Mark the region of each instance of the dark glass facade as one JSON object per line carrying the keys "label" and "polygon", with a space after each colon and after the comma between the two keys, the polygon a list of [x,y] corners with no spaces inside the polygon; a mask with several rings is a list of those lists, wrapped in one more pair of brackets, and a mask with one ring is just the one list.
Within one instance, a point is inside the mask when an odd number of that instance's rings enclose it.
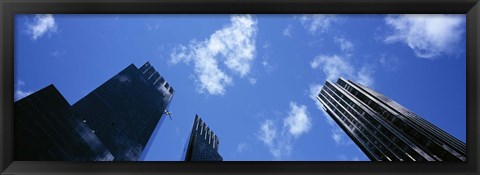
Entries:
{"label": "dark glass facade", "polygon": [[[15,135],[16,156],[17,160],[100,160],[133,161],[138,160],[155,128],[172,98],[174,90],[156,70],[148,62],[138,69],[132,64],[71,106],[65,100],[59,92],[52,85],[16,102],[15,109],[16,131],[18,130],[24,135]],[[92,155],[98,156],[103,155],[104,159],[83,157],[85,150],[90,147],[93,151]],[[35,152],[48,150],[53,150],[52,156],[47,156]],[[82,148],[82,144],[70,144],[82,141],[86,148]],[[36,137],[36,141],[26,141],[31,137]],[[58,143],[59,139],[68,139]],[[107,151],[101,154],[100,150]],[[26,144],[32,142],[37,144]]]}
{"label": "dark glass facade", "polygon": [[197,114],[194,121],[192,130],[188,144],[186,148],[185,155],[185,161],[223,161],[222,156],[218,152],[219,146],[219,139],[215,134],[205,123]]}
{"label": "dark glass facade", "polygon": [[372,161],[466,161],[466,144],[417,115],[394,101],[379,93],[360,84],[339,77],[337,83],[326,82],[317,98],[322,104],[325,110],[334,120]]}
{"label": "dark glass facade", "polygon": [[15,160],[35,161],[44,160],[72,160],[85,161],[90,160],[105,161],[109,161],[113,160],[113,156],[88,126],[81,121],[75,118],[70,109],[70,106],[57,89],[52,85],[50,85],[20,100],[15,103],[14,130],[14,152]]}

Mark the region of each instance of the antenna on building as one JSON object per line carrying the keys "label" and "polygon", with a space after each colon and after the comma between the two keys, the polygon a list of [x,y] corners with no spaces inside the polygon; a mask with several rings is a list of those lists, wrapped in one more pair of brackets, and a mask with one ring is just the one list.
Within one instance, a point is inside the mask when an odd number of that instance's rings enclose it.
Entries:
{"label": "antenna on building", "polygon": [[169,116],[172,121],[172,119],[171,114],[173,114],[165,109],[164,112],[165,114]]}

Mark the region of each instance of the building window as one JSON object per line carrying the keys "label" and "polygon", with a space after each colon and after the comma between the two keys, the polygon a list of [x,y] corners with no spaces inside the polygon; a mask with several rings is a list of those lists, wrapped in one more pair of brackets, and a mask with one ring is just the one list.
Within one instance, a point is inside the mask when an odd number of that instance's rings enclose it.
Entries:
{"label": "building window", "polygon": [[171,86],[168,84],[168,82],[163,86],[167,89]]}

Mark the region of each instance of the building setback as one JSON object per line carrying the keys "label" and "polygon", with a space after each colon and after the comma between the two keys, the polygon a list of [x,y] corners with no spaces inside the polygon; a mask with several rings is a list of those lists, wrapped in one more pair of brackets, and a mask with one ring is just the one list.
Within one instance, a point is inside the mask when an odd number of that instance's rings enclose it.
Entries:
{"label": "building setback", "polygon": [[195,118],[190,136],[190,138],[188,142],[183,156],[185,161],[223,161],[222,156],[218,152],[219,146],[219,139],[215,134],[197,114]]}
{"label": "building setback", "polygon": [[43,161],[47,160],[54,161],[66,160],[79,161],[95,160],[96,161],[112,161],[114,157],[87,125],[80,120],[76,119],[70,109],[70,105],[53,85],[50,85],[16,102],[14,108],[15,112],[14,121],[14,159],[24,161]]}
{"label": "building setback", "polygon": [[[133,161],[138,160],[159,121],[172,98],[174,90],[156,70],[148,62],[138,69],[132,64],[113,77],[71,106],[65,100],[55,87],[51,85],[25,98],[15,102],[15,132],[21,133],[15,136],[15,160],[100,160]],[[47,154],[41,152],[47,148],[51,152]]]}
{"label": "building setback", "polygon": [[333,83],[327,80],[325,84],[317,97],[322,104],[324,109],[334,120],[372,161],[466,161],[466,144],[417,115],[399,104],[383,95],[360,84],[339,77],[337,83]]}

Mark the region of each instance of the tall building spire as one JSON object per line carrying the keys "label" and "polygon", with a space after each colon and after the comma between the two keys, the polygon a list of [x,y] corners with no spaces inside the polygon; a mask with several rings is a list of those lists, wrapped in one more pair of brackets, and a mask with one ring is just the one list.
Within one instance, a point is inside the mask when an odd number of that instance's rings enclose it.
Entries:
{"label": "tall building spire", "polygon": [[195,118],[192,129],[189,141],[185,149],[184,158],[185,161],[221,161],[223,160],[222,156],[218,152],[219,146],[219,140],[215,133],[214,133],[198,115],[196,115]]}

